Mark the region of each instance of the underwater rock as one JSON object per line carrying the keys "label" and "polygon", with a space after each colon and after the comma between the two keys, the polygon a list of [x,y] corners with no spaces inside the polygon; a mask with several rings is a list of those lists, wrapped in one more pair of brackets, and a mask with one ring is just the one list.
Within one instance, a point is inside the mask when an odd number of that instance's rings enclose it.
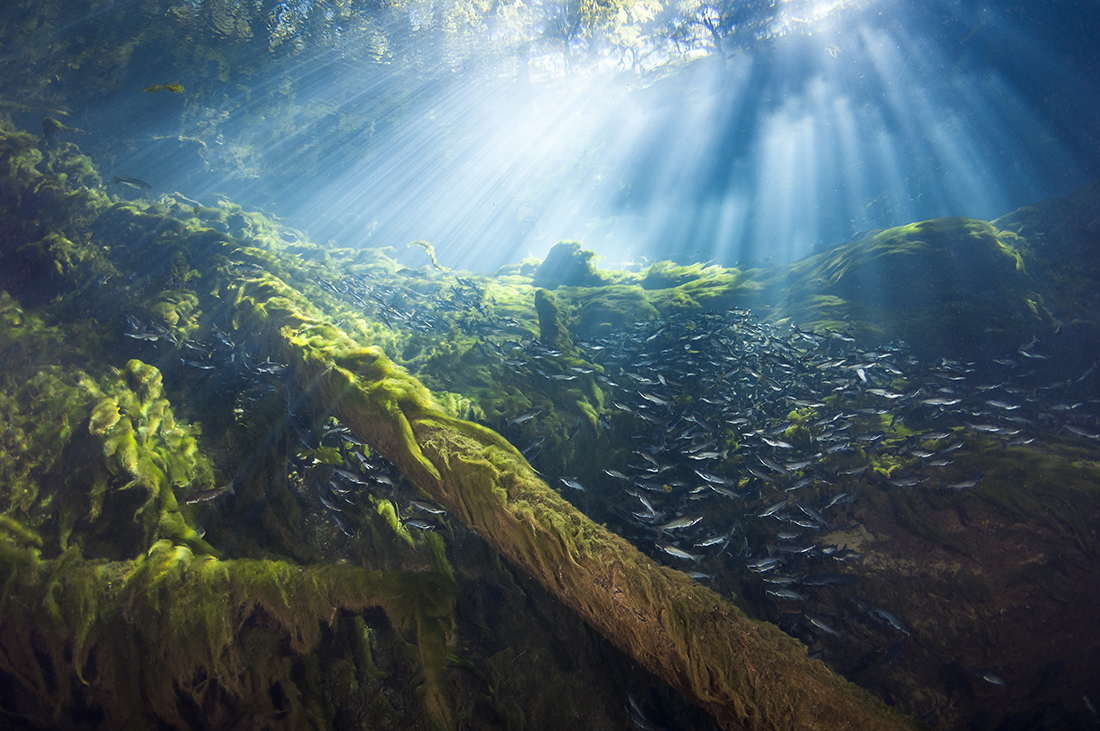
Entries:
{"label": "underwater rock", "polygon": [[592,264],[592,259],[596,256],[595,252],[584,249],[581,243],[576,241],[562,241],[553,246],[533,277],[533,286],[554,289],[562,286],[585,287],[601,286],[607,283],[600,275]]}
{"label": "underwater rock", "polygon": [[579,310],[576,332],[582,338],[587,339],[625,330],[639,322],[651,320],[659,316],[658,310],[649,302],[644,291],[639,286],[612,285],[588,291],[577,296],[576,300]]}
{"label": "underwater rock", "polygon": [[564,319],[556,299],[552,293],[540,289],[535,291],[535,307],[538,314],[540,331],[540,339],[544,344],[563,350],[570,350],[572,346],[568,331],[563,321]]}

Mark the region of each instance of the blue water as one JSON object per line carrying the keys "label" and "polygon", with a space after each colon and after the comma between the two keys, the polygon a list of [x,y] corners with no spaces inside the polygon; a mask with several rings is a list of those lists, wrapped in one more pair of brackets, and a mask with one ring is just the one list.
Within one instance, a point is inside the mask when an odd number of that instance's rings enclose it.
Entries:
{"label": "blue water", "polygon": [[[695,576],[798,638],[849,678],[947,728],[1091,728],[1098,720],[1093,638],[1027,637],[1035,625],[1093,626],[1095,581],[1091,473],[1100,422],[1093,301],[1072,253],[1089,247],[1087,221],[1016,221],[1030,240],[1031,274],[1013,266],[1014,239],[988,234],[978,252],[937,250],[924,284],[903,262],[887,274],[853,258],[880,255],[870,244],[835,259],[831,283],[800,271],[786,282],[747,278],[768,294],[746,305],[749,288],[712,303],[711,313],[651,297],[667,311],[591,306],[586,292],[559,293],[575,340],[563,346],[537,341],[538,318],[505,298],[503,280],[477,276],[548,252],[559,240],[580,240],[602,267],[637,271],[658,260],[755,268],[794,262],[878,230],[951,215],[987,220],[1082,189],[1100,179],[1100,5],[1096,2],[780,1],[767,23],[681,56],[670,42],[634,58],[593,41],[547,42],[557,5],[548,1],[524,5],[536,18],[519,42],[502,20],[444,32],[435,6],[308,2],[61,2],[0,9],[0,112],[34,134],[50,116],[68,128],[58,136],[92,156],[111,194],[130,200],[236,204],[263,212],[330,248],[383,247],[408,270],[312,270],[295,258],[282,275],[362,329],[434,388],[507,391],[481,421],[516,444],[552,486],[655,558]],[[136,357],[161,369],[178,415],[224,437],[257,427],[264,447],[238,460],[219,440],[216,457],[243,475],[267,458],[284,494],[292,490],[329,557],[346,558],[375,515],[346,495],[366,485],[441,536],[445,519],[410,509],[413,491],[391,464],[367,461],[347,431],[314,423],[286,365],[233,320],[224,292],[203,289],[214,277],[177,281],[175,264],[141,248],[107,223],[92,242],[148,266],[87,281],[81,293],[112,306],[85,313],[79,343],[99,333],[115,369]],[[240,507],[241,528],[218,490],[200,501],[220,547],[252,546],[261,507]],[[54,292],[5,274],[22,306],[56,315],[53,262],[16,247]],[[951,577],[1011,563],[1020,578],[995,597],[973,597]],[[167,291],[195,291],[196,315],[170,335],[151,306]],[[243,254],[226,266],[238,280],[278,274],[268,261]],[[972,625],[990,632],[952,654],[935,641]],[[345,484],[305,446],[339,460],[360,482]],[[457,525],[447,549],[484,557]],[[1031,523],[1020,515],[1035,493],[1053,507]],[[965,238],[958,222],[937,229],[936,245]],[[600,406],[597,421],[579,407],[574,386]],[[920,578],[921,593],[889,585],[899,575]],[[998,607],[1014,617],[974,618],[973,607]],[[276,426],[248,422],[257,402]],[[429,269],[426,250],[409,242],[430,242],[440,265]],[[853,307],[816,308],[815,293]],[[429,359],[436,338],[459,344]],[[7,229],[32,244],[31,223]],[[912,343],[889,342],[905,326]],[[1080,297],[1055,298],[1059,285]],[[972,269],[992,260],[998,273]]]}
{"label": "blue water", "polygon": [[[483,272],[546,251],[559,239],[581,239],[611,264],[665,259],[747,265],[790,261],[863,232],[951,214],[990,220],[1027,204],[1068,193],[1100,177],[1100,102],[1093,41],[1099,28],[1095,3],[897,2],[849,4],[815,22],[794,23],[788,32],[641,73],[607,60],[597,69],[577,58],[570,74],[531,51],[517,58],[485,55],[450,64],[427,34],[412,36],[377,63],[369,53],[374,35],[337,24],[325,34],[300,27],[279,45],[261,23],[246,41],[208,6],[191,15],[175,11],[156,23],[165,37],[136,47],[129,58],[93,60],[142,23],[137,4],[115,3],[83,16],[77,3],[70,25],[33,34],[24,47],[5,48],[6,74],[14,74],[50,43],[75,50],[92,37],[102,42],[77,69],[65,69],[61,50],[49,56],[61,80],[34,87],[32,103],[66,108],[70,124],[88,133],[80,142],[110,174],[129,175],[208,204],[220,196],[276,214],[320,240],[344,246],[401,246],[413,239],[432,241],[445,264]],[[182,83],[184,94],[140,92],[153,83]],[[274,7],[272,18],[323,9]]]}

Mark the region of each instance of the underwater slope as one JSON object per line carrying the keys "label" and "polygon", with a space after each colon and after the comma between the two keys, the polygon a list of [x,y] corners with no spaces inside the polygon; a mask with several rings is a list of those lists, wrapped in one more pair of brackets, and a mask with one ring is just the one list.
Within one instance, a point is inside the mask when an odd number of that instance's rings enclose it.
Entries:
{"label": "underwater slope", "polygon": [[[272,581],[293,593],[294,566],[351,561],[366,570],[423,572],[426,587],[452,571],[459,588],[455,606],[426,604],[419,632],[354,608],[384,603],[368,592],[334,602],[329,626],[337,637],[364,636],[382,674],[321,633],[325,649],[352,682],[337,688],[294,647],[279,649],[279,633],[317,622],[322,610],[283,622],[264,620],[275,604],[259,602],[243,628],[261,627],[272,654],[252,687],[282,687],[264,700],[222,696],[203,674],[226,668],[201,658],[180,674],[189,693],[223,709],[253,709],[281,726],[338,724],[354,717],[507,725],[553,723],[550,688],[568,688],[594,727],[627,727],[642,714],[671,727],[669,696],[649,689],[629,702],[620,677],[602,705],[579,679],[602,677],[583,659],[592,646],[563,616],[517,598],[538,590],[519,575],[503,579],[479,540],[416,492],[402,474],[286,377],[301,367],[261,332],[265,316],[292,302],[314,322],[313,358],[355,358],[356,348],[373,345],[425,382],[450,419],[465,417],[501,431],[563,495],[648,553],[802,639],[831,666],[941,727],[961,727],[983,712],[993,718],[1056,710],[1083,723],[1090,658],[1034,621],[1073,601],[1065,632],[1094,623],[1086,578],[1095,548],[1095,373],[1084,367],[1052,394],[1044,338],[1012,340],[1016,364],[941,363],[918,346],[869,349],[871,339],[897,336],[845,321],[844,300],[829,303],[834,332],[772,325],[786,305],[761,294],[795,289],[794,276],[662,265],[640,275],[597,272],[594,286],[537,291],[530,264],[490,279],[428,269],[401,270],[381,251],[325,250],[257,215],[234,208],[209,209],[167,195],[154,201],[110,201],[92,177],[69,189],[49,168],[75,170],[80,156],[7,131],[4,286],[14,297],[4,358],[35,373],[51,358],[67,372],[80,363],[99,388],[83,400],[38,398],[7,383],[8,407],[58,429],[31,436],[45,456],[31,463],[10,447],[4,463],[40,486],[36,494],[10,492],[6,511],[21,524],[5,527],[23,557],[37,549],[50,562],[75,545],[92,561],[132,561],[144,551],[188,576],[190,554],[156,547],[190,540],[194,556],[274,560]],[[207,469],[189,471],[165,464],[157,440],[175,424],[194,424]],[[545,657],[553,636],[571,638],[580,653],[531,683],[522,653]],[[987,228],[970,223],[912,228],[913,239],[976,239],[992,251]],[[23,338],[18,330],[39,316],[59,330],[53,342]],[[105,500],[95,521],[71,509],[92,494]],[[496,603],[549,623],[501,620]],[[175,412],[171,422],[148,387],[156,381]],[[815,270],[839,272],[842,259],[824,252]],[[63,577],[69,563],[44,563],[45,576]],[[77,404],[61,422],[47,403]],[[421,690],[406,696],[401,679],[416,675]],[[966,296],[944,285],[936,303]],[[142,530],[102,530],[129,524],[137,510]],[[345,347],[327,321],[356,340]],[[900,244],[882,255],[906,256]]]}

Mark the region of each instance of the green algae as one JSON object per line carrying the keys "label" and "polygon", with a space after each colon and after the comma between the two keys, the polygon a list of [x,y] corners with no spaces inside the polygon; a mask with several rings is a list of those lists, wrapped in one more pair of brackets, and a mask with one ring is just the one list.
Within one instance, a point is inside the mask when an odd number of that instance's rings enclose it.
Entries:
{"label": "green algae", "polygon": [[[294,296],[276,285],[262,283],[270,297],[262,302],[254,284],[245,285],[238,300],[238,319],[254,323],[278,341],[299,382],[358,436],[399,466],[403,474],[544,584],[609,637],[669,679],[730,726],[746,706],[763,709],[771,706],[770,693],[779,692],[802,713],[814,713],[802,698],[790,698],[789,685],[754,689],[744,676],[744,666],[732,662],[731,635],[743,637],[745,619],[710,591],[693,587],[682,573],[661,569],[620,538],[591,522],[539,480],[515,448],[489,429],[446,415],[421,383],[390,362],[378,348],[361,348],[333,327],[310,319],[293,306]],[[766,653],[768,666],[781,666],[856,714],[891,725],[900,721],[879,716],[881,709],[857,693],[854,697],[812,671],[793,644],[785,644],[774,629],[755,650]],[[619,586],[616,600],[632,608],[624,614],[609,601],[609,582]],[[766,722],[781,725],[786,710]]]}
{"label": "green algae", "polygon": [[549,289],[554,289],[561,286],[580,287],[600,286],[608,283],[601,273],[594,267],[595,252],[583,248],[582,243],[575,241],[561,241],[553,246],[534,274],[532,281],[533,286]]}
{"label": "green algae", "polygon": [[[132,360],[127,378],[105,376],[98,383],[82,371],[68,372],[55,367],[41,369],[20,387],[8,386],[0,396],[0,408],[9,427],[4,434],[6,458],[0,462],[0,472],[7,509],[36,527],[59,521],[60,505],[87,505],[86,516],[79,521],[81,542],[101,533],[104,527],[95,527],[109,495],[137,488],[145,497],[131,508],[130,521],[138,519],[138,540],[145,546],[162,537],[172,537],[206,553],[213,550],[181,521],[173,488],[186,485],[194,491],[209,487],[213,480],[211,465],[199,452],[194,433],[185,425],[176,423],[170,407],[160,391],[158,370]],[[61,551],[74,539],[71,525],[55,538]],[[132,533],[121,514],[111,521],[121,537]]]}
{"label": "green algae", "polygon": [[[188,704],[224,706],[255,716],[285,717],[288,728],[331,728],[333,709],[320,700],[323,670],[310,658],[325,639],[327,626],[345,623],[340,614],[380,606],[420,668],[419,689],[425,716],[435,728],[454,728],[455,722],[446,702],[446,649],[453,632],[454,583],[441,573],[372,572],[349,566],[300,567],[278,562],[247,560],[223,561],[193,554],[187,547],[160,540],[144,555],[126,563],[83,560],[71,551],[54,560],[42,560],[36,550],[18,545],[7,533],[0,533],[0,580],[6,588],[0,607],[5,626],[0,667],[45,709],[61,710],[75,703],[72,675],[80,681],[82,702],[100,709],[115,728],[146,728],[151,722],[192,729]],[[368,671],[378,674],[361,645],[358,655]],[[37,654],[32,640],[40,636],[49,654]]]}
{"label": "green algae", "polygon": [[620,284],[586,290],[568,291],[577,312],[577,319],[575,330],[579,337],[588,339],[629,328],[639,322],[655,319],[659,313],[640,286]]}
{"label": "green algae", "polygon": [[[487,506],[472,500],[465,508],[480,521],[490,520],[495,507],[514,505],[526,531],[535,532],[543,524],[554,538],[534,546],[531,561],[548,572],[561,565],[572,566],[595,554],[598,541],[548,500],[510,500],[509,473],[528,469],[514,448],[482,426],[455,418],[479,411],[491,420],[516,415],[533,404],[544,408],[548,443],[560,448],[568,428],[565,411],[576,407],[592,424],[602,408],[601,392],[587,381],[544,389],[517,380],[501,387],[503,369],[477,353],[472,339],[455,334],[456,319],[444,314],[445,327],[439,336],[408,333],[372,321],[316,284],[319,279],[359,266],[388,282],[399,277],[409,292],[436,293],[446,280],[433,273],[402,273],[382,253],[324,252],[254,215],[225,206],[196,224],[164,218],[188,213],[183,206],[136,203],[107,207],[96,220],[97,237],[114,242],[107,254],[119,271],[148,269],[142,266],[156,260],[173,261],[165,276],[188,285],[182,289],[153,283],[142,294],[141,303],[167,302],[180,291],[192,294],[197,302],[188,313],[173,308],[191,332],[201,333],[215,321],[254,352],[313,375],[299,381],[301,392],[364,415],[357,426],[378,435],[379,424],[396,424],[377,442],[390,453],[407,449],[413,456],[404,471],[420,479],[446,476],[451,465],[486,493]],[[102,458],[115,466],[90,477],[90,492],[101,496],[134,495],[125,516],[158,510],[146,485],[167,479],[168,469],[141,451],[162,435],[166,411],[153,396],[155,379],[145,363],[132,369],[119,361],[116,373],[92,378],[103,397],[86,404],[88,431],[61,424],[56,435],[76,432],[94,448],[114,449]],[[748,305],[795,282],[769,278],[770,274],[691,266],[679,274],[664,266],[663,283],[679,283],[670,289],[647,290],[630,279],[601,275],[602,280],[624,282],[618,286],[560,287],[554,293],[567,330],[584,337],[616,329],[615,323],[648,319],[680,309]],[[271,448],[263,469],[237,486],[240,503],[270,502],[262,520],[281,533],[279,549],[301,561],[303,536],[284,492],[263,486],[277,476],[278,450]],[[504,283],[484,283],[487,300],[516,321],[514,334],[529,337],[537,332],[529,267]],[[292,686],[275,680],[279,695],[296,700],[278,710],[304,722],[326,718],[332,709],[317,699],[315,672],[305,661]],[[430,424],[488,445],[486,464],[464,465],[464,456],[451,447],[417,457],[418,430]],[[819,295],[811,303],[820,326],[844,328],[860,303],[835,295]],[[421,649],[409,645],[410,659],[421,651],[435,670],[421,673],[420,679],[437,678],[453,657],[437,640]],[[244,652],[288,670],[286,660],[276,655],[271,638],[246,639]],[[441,717],[448,707],[454,718],[462,714],[445,691],[424,693],[422,705]],[[678,599],[667,621],[667,631],[694,631],[685,604]],[[195,558],[173,548],[164,576],[176,576]],[[393,539],[389,515],[376,515],[369,527],[380,526],[378,543]],[[81,525],[58,511],[58,534],[79,535]],[[380,691],[375,696],[379,713],[391,718],[401,713]],[[75,257],[64,264],[78,283],[90,260]],[[273,550],[250,538],[238,544],[252,551]],[[1045,300],[1033,293],[1029,310],[1042,315]],[[861,315],[858,324],[865,334],[878,325]],[[644,592],[658,602],[664,600],[651,587]],[[677,640],[679,650],[692,651],[693,645]],[[175,583],[167,593],[182,591],[186,583]],[[245,264],[264,267],[264,273],[246,270]],[[182,499],[193,486],[177,485]],[[695,667],[693,677],[702,681],[705,670]],[[477,379],[484,383],[480,390],[469,385]],[[882,464],[887,473],[900,467]],[[450,393],[437,393],[443,383]]]}
{"label": "green algae", "polygon": [[572,343],[565,322],[565,316],[553,294],[543,289],[536,289],[534,303],[535,309],[538,314],[540,333],[540,341],[545,344],[560,349],[564,354],[572,351]]}

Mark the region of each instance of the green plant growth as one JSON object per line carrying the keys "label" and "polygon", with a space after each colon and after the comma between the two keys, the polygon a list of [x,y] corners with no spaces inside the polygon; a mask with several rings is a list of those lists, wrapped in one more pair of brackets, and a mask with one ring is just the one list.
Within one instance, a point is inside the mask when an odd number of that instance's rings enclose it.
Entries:
{"label": "green plant growth", "polygon": [[[43,560],[30,533],[8,519],[0,524],[0,578],[5,588],[0,607],[5,632],[0,633],[0,669],[21,688],[22,712],[44,724],[61,723],[63,712],[78,703],[101,713],[111,727],[141,729],[158,723],[177,728],[206,728],[211,719],[237,714],[270,719],[289,729],[330,729],[336,710],[324,692],[328,672],[312,656],[338,636],[356,640],[334,651],[353,667],[361,703],[386,710],[372,713],[377,720],[404,715],[381,701],[383,672],[374,664],[369,629],[360,618],[346,616],[374,606],[383,609],[410,670],[423,719],[433,728],[454,728],[457,722],[449,697],[447,667],[452,661],[448,648],[454,633],[455,584],[447,572],[373,572],[351,566],[323,565],[302,567],[282,562],[249,560],[222,561],[162,539],[145,554],[130,561],[83,560],[74,549],[52,560]],[[195,718],[194,706],[203,708],[207,715]]]}

